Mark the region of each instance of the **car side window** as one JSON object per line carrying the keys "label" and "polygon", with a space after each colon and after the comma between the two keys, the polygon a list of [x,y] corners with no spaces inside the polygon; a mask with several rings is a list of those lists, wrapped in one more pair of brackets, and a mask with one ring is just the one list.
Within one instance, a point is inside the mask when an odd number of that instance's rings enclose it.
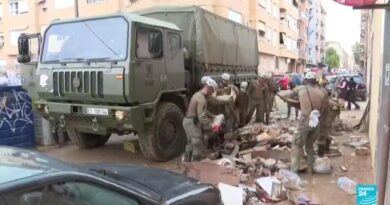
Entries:
{"label": "car side window", "polygon": [[18,194],[14,197],[15,201],[12,204],[23,205],[89,205],[115,205],[140,205],[135,198],[128,197],[105,188],[98,186],[80,182],[67,182],[65,183],[53,184],[42,188]]}

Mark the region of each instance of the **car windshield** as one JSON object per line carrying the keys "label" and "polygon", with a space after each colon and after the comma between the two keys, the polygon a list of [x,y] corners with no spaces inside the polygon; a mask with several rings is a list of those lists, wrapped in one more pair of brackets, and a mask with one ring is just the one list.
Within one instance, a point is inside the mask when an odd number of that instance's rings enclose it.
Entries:
{"label": "car windshield", "polygon": [[43,63],[70,61],[91,60],[95,59],[104,60],[125,60],[127,56],[128,34],[128,23],[123,17],[114,17],[112,18],[107,18],[56,24],[49,27],[45,34],[44,46],[41,59]]}
{"label": "car windshield", "polygon": [[345,76],[348,81],[349,81],[351,77],[353,77],[355,83],[359,84],[364,83],[364,81],[362,77],[361,76]]}

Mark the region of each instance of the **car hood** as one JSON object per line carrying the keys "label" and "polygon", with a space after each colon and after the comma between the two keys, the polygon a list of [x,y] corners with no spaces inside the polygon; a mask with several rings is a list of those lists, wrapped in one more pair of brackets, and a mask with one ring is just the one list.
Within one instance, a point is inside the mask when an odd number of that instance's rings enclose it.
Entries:
{"label": "car hood", "polygon": [[[120,183],[128,183],[132,184],[136,183],[145,187],[161,197],[163,201],[167,201],[180,200],[181,198],[202,193],[203,192],[216,192],[219,194],[215,187],[207,184],[203,184],[195,180],[185,176],[169,171],[161,169],[131,165],[122,165],[106,163],[101,163],[97,164],[87,164],[81,165],[84,167],[94,171],[98,171],[100,174],[104,172],[109,172],[124,177],[129,180],[123,181],[121,178]],[[120,181],[117,179],[113,179],[116,180]]]}

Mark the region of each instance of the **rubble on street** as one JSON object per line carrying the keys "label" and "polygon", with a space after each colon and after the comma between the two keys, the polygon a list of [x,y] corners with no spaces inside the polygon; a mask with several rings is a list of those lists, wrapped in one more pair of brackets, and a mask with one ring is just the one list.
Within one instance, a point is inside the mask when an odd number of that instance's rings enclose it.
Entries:
{"label": "rubble on street", "polygon": [[[184,169],[183,173],[202,182],[209,183],[219,187],[223,199],[226,204],[260,205],[265,204],[323,204],[318,197],[318,195],[306,187],[306,181],[295,173],[290,171],[290,154],[293,141],[293,137],[297,132],[297,122],[284,119],[274,119],[274,122],[268,126],[261,123],[251,123],[231,133],[226,133],[223,145],[208,156],[208,158],[200,162],[185,163],[181,164]],[[344,143],[337,141],[337,137],[334,137],[329,151],[323,158],[316,158],[314,166],[314,170],[315,174],[336,174],[342,176],[349,171],[345,165],[333,167],[331,159],[342,156],[343,154],[339,146],[344,145],[355,149],[356,155],[363,156],[369,154],[369,149],[366,147],[369,142],[365,138],[361,137],[351,136],[350,141]],[[243,200],[239,202],[231,199],[235,195]],[[349,193],[353,187],[342,187]],[[306,166],[304,161],[302,167]]]}

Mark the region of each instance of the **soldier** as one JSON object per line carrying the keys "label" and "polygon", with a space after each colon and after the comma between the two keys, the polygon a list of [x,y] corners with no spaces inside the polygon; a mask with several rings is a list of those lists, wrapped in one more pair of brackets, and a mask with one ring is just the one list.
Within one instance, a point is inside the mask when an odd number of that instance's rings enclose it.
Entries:
{"label": "soldier", "polygon": [[187,138],[187,143],[183,161],[197,161],[201,160],[202,154],[204,150],[203,139],[203,135],[207,132],[211,131],[215,133],[219,133],[222,127],[218,126],[212,126],[213,121],[215,116],[208,111],[206,98],[212,94],[217,87],[217,83],[211,78],[206,76],[201,79],[204,84],[202,89],[194,94],[191,99],[188,108],[186,116],[183,120],[183,126],[186,132]]}
{"label": "soldier", "polygon": [[249,96],[250,106],[249,112],[247,117],[247,121],[248,123],[251,119],[253,115],[255,110],[256,110],[256,122],[260,122],[264,123],[265,122],[265,118],[264,114],[268,108],[268,103],[267,99],[268,89],[267,85],[264,81],[264,74],[260,74],[260,75],[257,80],[254,80],[249,84],[248,91],[247,90]]}
{"label": "soldier", "polygon": [[[239,119],[239,117],[235,111],[235,104],[234,100],[232,100],[224,106],[222,108],[220,107],[221,111],[216,114],[221,114],[222,112],[226,118],[227,123],[226,127],[229,129],[234,129],[238,127]],[[234,85],[231,82],[231,78],[230,74],[226,73],[223,73],[221,77],[222,81],[219,83],[218,88],[216,91],[216,95],[218,96],[223,95],[233,95],[237,96],[239,92],[238,88]]]}
{"label": "soldier", "polygon": [[300,106],[302,115],[298,126],[298,132],[294,139],[294,141],[291,153],[291,170],[297,173],[300,169],[300,159],[304,153],[303,150],[304,146],[306,151],[309,171],[309,173],[313,173],[314,157],[314,147],[313,147],[318,135],[319,135],[320,127],[319,117],[325,113],[327,109],[328,103],[328,97],[317,85],[315,75],[311,72],[307,72],[305,76],[306,85],[297,87],[291,92],[280,97],[286,101],[288,97],[294,96],[298,96]]}
{"label": "soldier", "polygon": [[242,127],[246,124],[247,112],[248,114],[249,97],[246,91],[248,84],[246,81],[242,81],[240,85],[240,89],[236,99],[235,105],[236,115],[239,116],[239,120],[238,127]]}
{"label": "soldier", "polygon": [[273,105],[275,97],[276,91],[276,87],[272,79],[272,75],[268,73],[265,77],[265,82],[267,85],[268,89],[267,98],[268,104],[266,112],[266,124],[268,125],[269,123],[270,113],[272,110]]}
{"label": "soldier", "polygon": [[[328,100],[328,104],[327,111],[321,116],[320,123],[320,134],[317,141],[318,147],[318,154],[321,158],[325,153],[329,153],[332,139],[329,135],[329,132],[330,134],[332,128],[332,124],[336,118],[336,117],[340,115],[341,111],[341,106],[335,101],[331,99]],[[326,90],[322,91],[326,93]]]}

